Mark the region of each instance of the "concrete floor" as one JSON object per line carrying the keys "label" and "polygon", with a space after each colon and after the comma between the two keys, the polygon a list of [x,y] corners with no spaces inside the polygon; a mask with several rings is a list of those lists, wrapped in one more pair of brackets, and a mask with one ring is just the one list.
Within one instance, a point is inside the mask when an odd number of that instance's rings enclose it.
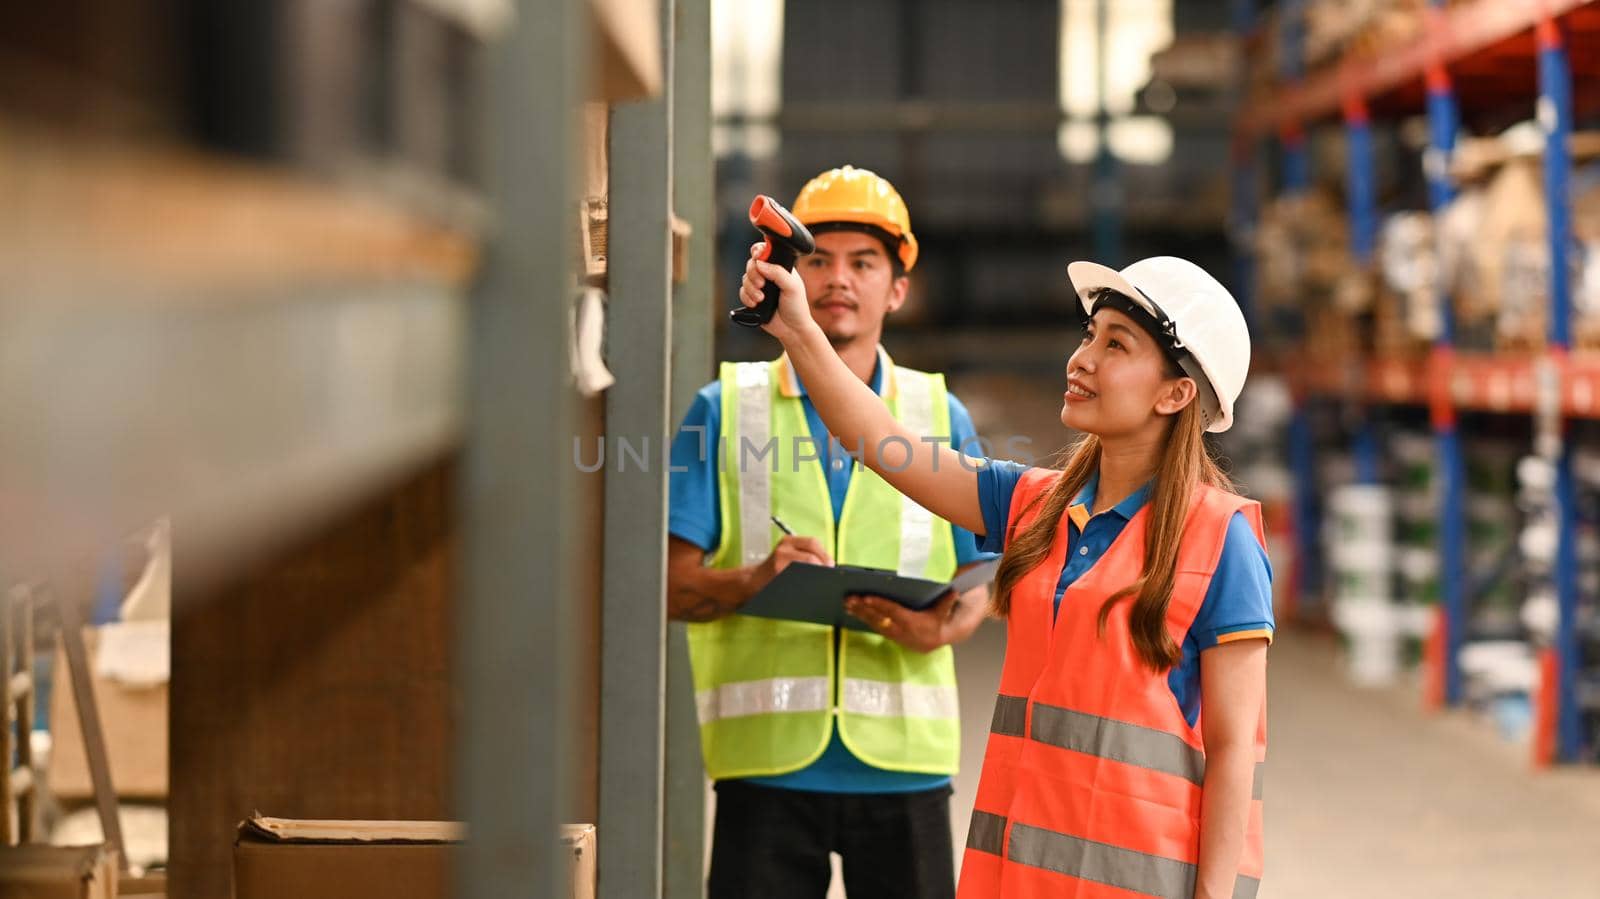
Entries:
{"label": "concrete floor", "polygon": [[[1266,778],[1267,872],[1259,899],[1390,899],[1597,899],[1600,895],[1600,768],[1531,772],[1526,747],[1500,742],[1488,724],[1463,712],[1431,716],[1419,712],[1415,686],[1361,691],[1344,680],[1332,639],[1286,631],[1271,650],[1269,682],[1269,760]],[[964,721],[963,772],[956,779],[951,809],[955,846],[963,846],[1004,648],[1003,626],[991,622],[957,652]],[[845,897],[837,876],[829,899]]]}
{"label": "concrete floor", "polygon": [[1600,772],[1594,768],[1531,772],[1527,746],[1503,743],[1486,723],[1465,713],[1428,716],[1419,713],[1416,688],[1361,692],[1340,678],[1331,641],[1286,634],[1271,652],[1269,683],[1269,762],[1267,776],[1267,874],[1261,899],[1319,899],[1336,896],[1391,896],[1418,899],[1471,897],[1600,898]]}

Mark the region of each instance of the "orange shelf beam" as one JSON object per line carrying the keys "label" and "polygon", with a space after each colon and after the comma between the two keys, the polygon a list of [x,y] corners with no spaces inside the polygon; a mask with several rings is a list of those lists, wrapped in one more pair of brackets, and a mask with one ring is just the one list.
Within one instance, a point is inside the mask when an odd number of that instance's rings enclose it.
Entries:
{"label": "orange shelf beam", "polygon": [[1281,84],[1250,97],[1239,120],[1239,131],[1254,136],[1276,133],[1287,126],[1314,122],[1339,116],[1346,96],[1379,97],[1423,80],[1430,64],[1452,65],[1529,32],[1545,14],[1558,19],[1597,0],[1479,0],[1433,14],[1424,38],[1374,56],[1369,53],[1349,56],[1297,84]]}
{"label": "orange shelf beam", "polygon": [[[1343,396],[1357,391],[1366,402],[1397,405],[1428,405],[1430,378],[1428,358],[1420,357],[1372,357],[1351,366],[1312,365],[1296,370],[1284,368],[1296,390],[1312,396]],[[1449,397],[1455,408],[1462,411],[1513,414],[1532,414],[1537,400],[1539,359],[1531,357],[1484,354],[1456,354],[1448,365]],[[1600,357],[1581,355],[1567,359],[1563,382],[1562,411],[1569,418],[1600,419]]]}

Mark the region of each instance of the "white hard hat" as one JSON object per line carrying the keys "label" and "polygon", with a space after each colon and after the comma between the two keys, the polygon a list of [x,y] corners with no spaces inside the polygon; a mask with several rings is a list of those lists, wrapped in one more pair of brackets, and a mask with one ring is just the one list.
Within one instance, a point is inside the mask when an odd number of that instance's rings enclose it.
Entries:
{"label": "white hard hat", "polygon": [[1166,331],[1180,366],[1198,382],[1206,431],[1220,433],[1232,426],[1234,404],[1246,380],[1250,359],[1250,336],[1237,300],[1214,278],[1194,263],[1177,257],[1161,256],[1140,260],[1119,271],[1088,261],[1071,262],[1066,269],[1085,315],[1092,314],[1096,291],[1108,289],[1133,300],[1153,321],[1143,323],[1149,329]]}

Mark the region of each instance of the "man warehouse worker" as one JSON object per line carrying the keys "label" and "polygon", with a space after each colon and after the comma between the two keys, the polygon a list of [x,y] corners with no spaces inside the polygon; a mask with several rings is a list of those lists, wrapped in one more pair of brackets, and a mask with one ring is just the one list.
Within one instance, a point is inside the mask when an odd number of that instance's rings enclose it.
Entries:
{"label": "man warehouse worker", "polygon": [[[841,855],[846,889],[852,897],[949,897],[954,891],[949,809],[950,780],[958,765],[960,733],[952,644],[966,639],[986,617],[987,587],[948,596],[925,612],[913,612],[881,598],[852,599],[846,607],[874,632],[739,615],[739,608],[792,562],[852,564],[945,582],[962,567],[981,561],[973,534],[932,516],[857,463],[828,433],[786,358],[760,363],[723,363],[719,379],[700,390],[673,444],[670,484],[669,616],[687,622],[704,761],[717,793],[709,892],[711,899],[821,899],[831,883],[830,852]],[[976,436],[967,410],[945,387],[943,376],[896,366],[879,343],[886,316],[904,305],[918,252],[905,203],[890,183],[872,172],[847,166],[820,174],[802,189],[791,211],[816,237],[817,250],[797,262],[813,315],[840,357],[913,433],[962,445]]]}

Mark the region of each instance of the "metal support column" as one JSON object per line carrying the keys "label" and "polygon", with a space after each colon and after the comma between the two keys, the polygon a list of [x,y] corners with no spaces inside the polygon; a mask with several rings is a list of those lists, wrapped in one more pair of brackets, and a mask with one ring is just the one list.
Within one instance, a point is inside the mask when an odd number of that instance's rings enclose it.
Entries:
{"label": "metal support column", "polygon": [[1109,0],[1099,0],[1096,4],[1096,73],[1097,93],[1096,130],[1097,142],[1091,203],[1093,218],[1092,230],[1095,260],[1118,269],[1123,266],[1121,238],[1122,234],[1121,209],[1123,201],[1118,162],[1110,145],[1111,115],[1107,103],[1110,44],[1109,39]]}
{"label": "metal support column", "polygon": [[[1469,618],[1466,569],[1466,541],[1465,466],[1454,404],[1449,386],[1454,356],[1454,315],[1450,296],[1441,290],[1438,297],[1440,329],[1430,360],[1430,415],[1435,442],[1439,481],[1441,608],[1426,655],[1431,683],[1426,700],[1429,705],[1455,705],[1462,699],[1463,685],[1458,661]],[[1441,61],[1433,60],[1426,69],[1427,105],[1430,143],[1423,157],[1431,208],[1437,220],[1455,196],[1448,169],[1459,125],[1451,80]],[[1443,14],[1442,0],[1431,0],[1430,16],[1436,33]]]}
{"label": "metal support column", "polygon": [[[607,361],[617,381],[607,392],[605,433],[617,451],[605,481],[599,769],[599,833],[611,851],[599,851],[598,893],[604,899],[655,899],[662,895],[665,684],[666,456],[670,434],[672,290],[673,127],[675,2],[660,0],[659,23],[663,65],[662,92],[657,98],[615,106],[610,129],[608,284],[610,293]],[[630,457],[628,447],[646,447],[643,458]]]}
{"label": "metal support column", "polygon": [[[1572,93],[1570,65],[1560,30],[1548,17],[1538,24],[1539,120],[1546,137],[1543,165],[1550,259],[1550,307],[1548,323],[1548,366],[1553,372],[1547,383],[1564,394],[1563,376],[1570,339],[1572,229],[1569,193],[1571,166],[1569,143],[1572,126]],[[1562,761],[1575,761],[1583,747],[1582,716],[1575,697],[1575,678],[1580,662],[1578,623],[1577,499],[1571,447],[1559,399],[1550,404],[1553,419],[1545,423],[1550,445],[1546,448],[1556,462],[1555,502],[1558,525],[1555,583],[1560,615],[1555,646],[1557,677],[1555,687],[1556,758]]]}
{"label": "metal support column", "polygon": [[[1230,149],[1230,215],[1228,224],[1233,252],[1234,272],[1233,292],[1238,301],[1250,332],[1259,340],[1263,335],[1262,324],[1257,318],[1254,297],[1255,265],[1255,240],[1259,201],[1257,194],[1256,140],[1242,131],[1236,131]],[[1253,0],[1230,0],[1233,34],[1242,48],[1253,26],[1255,16]],[[1247,67],[1240,65],[1232,87],[1232,98],[1236,108],[1243,108],[1249,94]]]}
{"label": "metal support column", "polygon": [[[710,0],[678,0],[673,73],[673,204],[677,215],[690,225],[686,279],[673,290],[670,422],[675,426],[686,413],[699,387],[712,377],[714,360],[714,169],[711,142],[711,99]],[[669,622],[666,656],[666,688],[663,886],[666,899],[693,899],[704,894],[705,783],[685,623]]]}
{"label": "metal support column", "polygon": [[573,497],[561,473],[569,464],[576,409],[568,356],[568,321],[577,252],[577,99],[583,96],[588,44],[585,4],[577,0],[518,3],[513,25],[492,50],[489,105],[494,129],[487,194],[498,202],[497,230],[471,310],[470,413],[463,492],[465,581],[458,648],[458,676],[465,702],[457,769],[461,811],[472,830],[456,871],[462,897],[494,899],[519,895],[560,895],[565,889],[567,858],[559,851],[558,824],[573,809],[574,647],[576,630],[568,560]]}

